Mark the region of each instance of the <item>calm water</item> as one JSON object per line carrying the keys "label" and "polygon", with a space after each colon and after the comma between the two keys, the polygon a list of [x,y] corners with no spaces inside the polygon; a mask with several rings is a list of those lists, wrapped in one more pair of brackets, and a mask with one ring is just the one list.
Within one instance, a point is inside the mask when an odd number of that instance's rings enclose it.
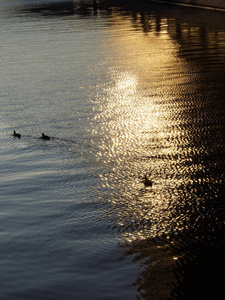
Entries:
{"label": "calm water", "polygon": [[[91,2],[49,1],[0,1],[0,68],[1,74],[0,147],[0,267],[0,297],[7,300],[28,299],[99,299],[154,299],[225,299],[224,253],[225,163],[225,13],[152,4],[111,2],[95,5]],[[144,186],[144,174],[149,174],[153,186]],[[52,137],[50,142],[38,139],[42,132]],[[23,136],[19,139],[12,136],[13,129]]]}

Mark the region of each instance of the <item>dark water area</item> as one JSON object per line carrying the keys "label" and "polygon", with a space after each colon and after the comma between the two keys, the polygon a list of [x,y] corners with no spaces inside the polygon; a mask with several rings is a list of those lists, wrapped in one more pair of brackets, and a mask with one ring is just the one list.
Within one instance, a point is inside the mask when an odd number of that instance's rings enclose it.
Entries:
{"label": "dark water area", "polygon": [[[1,89],[0,152],[0,249],[1,281],[0,298],[8,300],[23,299],[205,299],[225,299],[224,229],[225,225],[225,105],[225,13],[138,1],[26,1],[0,2],[1,45],[0,50]],[[51,137],[50,141],[38,139],[43,131]],[[11,136],[14,129],[22,134],[20,139]],[[145,175],[150,178],[150,185],[145,180]]]}

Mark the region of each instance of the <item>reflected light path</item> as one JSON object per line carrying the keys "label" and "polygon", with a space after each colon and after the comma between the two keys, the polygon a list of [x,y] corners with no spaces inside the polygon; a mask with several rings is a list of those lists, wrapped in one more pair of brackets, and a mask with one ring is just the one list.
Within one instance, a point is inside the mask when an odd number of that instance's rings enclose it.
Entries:
{"label": "reflected light path", "polygon": [[[104,45],[108,54],[103,60],[101,67],[106,67],[105,78],[96,88],[93,99],[94,109],[94,116],[92,120],[94,154],[98,164],[103,166],[104,172],[99,174],[101,181],[99,185],[101,208],[118,238],[120,246],[124,251],[124,256],[132,256],[134,262],[139,261],[142,271],[134,284],[143,299],[204,299],[209,295],[214,299],[216,294],[221,296],[223,292],[224,226],[224,159],[225,155],[224,140],[224,131],[225,117],[223,101],[224,97],[224,46],[223,33],[186,23],[181,25],[178,20],[145,13],[124,13],[112,9],[109,21],[109,32],[108,43]],[[153,182],[152,186],[145,186],[143,180],[146,173]]]}
{"label": "reflected light path", "polygon": [[[130,241],[147,238],[182,230],[185,226],[183,220],[186,216],[173,216],[173,206],[180,197],[180,192],[174,188],[189,181],[190,169],[178,168],[187,157],[182,157],[184,147],[189,151],[189,131],[179,129],[179,123],[183,122],[182,117],[185,112],[185,106],[181,103],[180,99],[191,83],[194,90],[194,77],[191,73],[188,64],[177,55],[177,46],[167,33],[166,21],[162,19],[162,27],[166,28],[159,34],[152,32],[141,35],[137,29],[130,29],[131,18],[127,16],[127,22],[119,15],[112,13],[110,22],[112,34],[109,40],[109,56],[116,56],[116,64],[111,67],[108,75],[109,81],[101,86],[95,100],[98,104],[93,122],[94,126],[93,135],[101,133],[101,139],[98,143],[97,160],[107,166],[108,174],[101,174],[103,187],[110,189],[110,198],[107,193],[108,200],[112,207],[114,225],[120,227],[121,238]],[[153,182],[153,188],[144,188],[142,180],[145,173],[149,173]],[[156,26],[154,18],[150,21]]]}

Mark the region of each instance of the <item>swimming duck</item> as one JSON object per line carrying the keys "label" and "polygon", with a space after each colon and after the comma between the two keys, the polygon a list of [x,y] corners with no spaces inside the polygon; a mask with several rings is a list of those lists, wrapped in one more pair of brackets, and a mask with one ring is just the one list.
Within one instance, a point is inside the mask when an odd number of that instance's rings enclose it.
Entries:
{"label": "swimming duck", "polygon": [[21,136],[21,134],[17,133],[16,132],[14,129],[13,136],[16,137],[20,138]]}
{"label": "swimming duck", "polygon": [[149,176],[148,178],[146,174],[144,177],[144,180],[143,181],[145,186],[152,186],[153,183],[152,180],[149,179]]}
{"label": "swimming duck", "polygon": [[50,140],[50,137],[46,135],[43,133],[42,134],[40,138],[42,139],[49,140]]}

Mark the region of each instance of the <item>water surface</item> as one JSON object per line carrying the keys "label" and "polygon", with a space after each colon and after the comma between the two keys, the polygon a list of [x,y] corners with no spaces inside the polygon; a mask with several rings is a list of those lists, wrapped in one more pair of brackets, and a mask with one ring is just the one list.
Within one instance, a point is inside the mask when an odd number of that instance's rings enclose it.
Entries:
{"label": "water surface", "polygon": [[[0,223],[1,233],[1,298],[6,299],[203,299],[209,296],[213,299],[224,299],[224,168],[225,148],[224,144],[225,126],[224,96],[225,66],[225,25],[223,13],[155,4],[110,2],[104,3],[61,1],[13,1],[1,3],[0,17],[1,33],[0,61],[1,79],[0,167],[1,171]],[[52,137],[50,141],[39,140],[42,131]],[[152,181],[152,186],[145,186],[143,180],[146,173]],[[14,129],[22,134],[21,140],[11,136]]]}

